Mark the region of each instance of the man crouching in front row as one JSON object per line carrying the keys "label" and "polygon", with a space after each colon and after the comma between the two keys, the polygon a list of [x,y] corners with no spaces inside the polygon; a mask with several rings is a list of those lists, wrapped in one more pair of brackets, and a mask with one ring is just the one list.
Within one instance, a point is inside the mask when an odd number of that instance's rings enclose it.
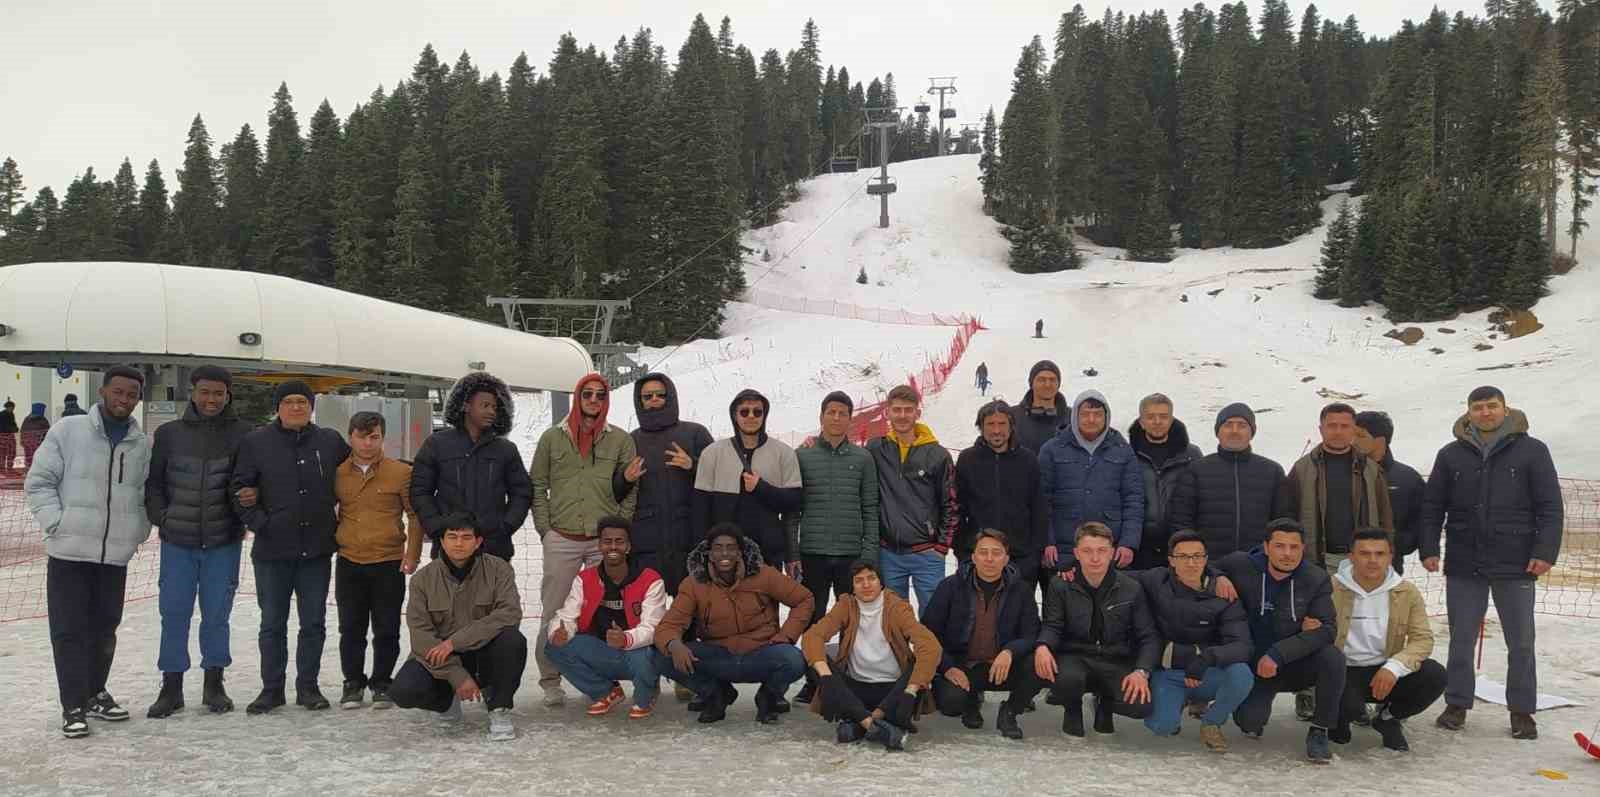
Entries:
{"label": "man crouching in front row", "polygon": [[[412,655],[396,676],[389,693],[396,706],[444,713],[447,719],[460,719],[462,701],[484,700],[489,711],[489,739],[498,742],[516,737],[510,709],[527,662],[527,640],[518,629],[522,617],[520,599],[511,565],[501,558],[478,551],[484,541],[473,519],[463,512],[447,516],[439,539],[445,556],[434,559],[411,578],[406,612]],[[488,611],[478,617],[482,606]]]}

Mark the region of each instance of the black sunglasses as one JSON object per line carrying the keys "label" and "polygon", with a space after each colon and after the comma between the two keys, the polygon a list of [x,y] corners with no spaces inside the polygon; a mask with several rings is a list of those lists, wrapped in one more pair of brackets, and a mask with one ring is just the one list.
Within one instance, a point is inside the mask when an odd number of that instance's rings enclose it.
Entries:
{"label": "black sunglasses", "polygon": [[738,413],[739,417],[756,418],[762,418],[766,412],[760,408],[748,408],[739,408]]}

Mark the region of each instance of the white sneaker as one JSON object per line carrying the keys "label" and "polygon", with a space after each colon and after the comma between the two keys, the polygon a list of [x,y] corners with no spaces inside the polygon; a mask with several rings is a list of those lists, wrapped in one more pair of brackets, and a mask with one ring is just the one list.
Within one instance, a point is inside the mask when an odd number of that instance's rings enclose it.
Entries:
{"label": "white sneaker", "polygon": [[489,711],[489,720],[488,741],[509,741],[515,738],[515,728],[510,709],[506,708],[500,708]]}
{"label": "white sneaker", "polygon": [[563,706],[566,699],[566,694],[563,688],[558,684],[557,685],[547,686],[543,687],[543,698],[542,702],[545,707],[554,708]]}
{"label": "white sneaker", "polygon": [[450,707],[440,715],[441,721],[451,723],[458,723],[462,721],[463,717],[463,711],[462,704],[459,698],[453,697]]}

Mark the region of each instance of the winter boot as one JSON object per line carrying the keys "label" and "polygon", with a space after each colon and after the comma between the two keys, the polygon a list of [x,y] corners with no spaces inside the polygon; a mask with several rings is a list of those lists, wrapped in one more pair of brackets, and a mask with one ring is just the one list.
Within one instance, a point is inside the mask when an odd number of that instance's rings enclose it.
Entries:
{"label": "winter boot", "polygon": [[1068,736],[1082,738],[1086,736],[1082,705],[1073,705],[1069,702],[1063,709],[1062,731]]}
{"label": "winter boot", "polygon": [[1327,730],[1313,725],[1309,730],[1306,739],[1306,749],[1307,759],[1314,764],[1329,764],[1333,760],[1329,744],[1329,739]]}
{"label": "winter boot", "polygon": [[1531,713],[1510,712],[1511,734],[1514,739],[1525,740],[1533,740],[1538,738],[1537,725]]}
{"label": "winter boot", "polygon": [[163,674],[162,687],[155,702],[150,706],[147,712],[147,718],[154,719],[166,718],[186,707],[183,692],[183,673],[169,672]]}
{"label": "winter boot", "polygon": [[1456,706],[1447,706],[1445,710],[1436,720],[1436,725],[1444,730],[1458,731],[1463,729],[1467,721],[1467,709]]}
{"label": "winter boot", "polygon": [[296,704],[312,711],[323,710],[330,707],[329,701],[323,696],[318,687],[312,686],[297,689]]}
{"label": "winter boot", "polygon": [[1409,752],[1410,748],[1404,733],[1401,721],[1391,717],[1379,717],[1371,720],[1371,727],[1380,733],[1385,748],[1400,752]]}
{"label": "winter boot", "polygon": [[286,704],[284,689],[263,689],[253,701],[247,705],[246,712],[250,715],[262,715]]}
{"label": "winter boot", "polygon": [[1002,703],[997,711],[996,728],[1007,739],[1020,740],[1025,737],[1017,721],[1017,714],[1008,701]]}
{"label": "winter boot", "polygon": [[222,668],[210,668],[205,670],[202,703],[213,713],[224,713],[231,712],[234,708],[234,703],[225,691],[224,684],[224,672]]}

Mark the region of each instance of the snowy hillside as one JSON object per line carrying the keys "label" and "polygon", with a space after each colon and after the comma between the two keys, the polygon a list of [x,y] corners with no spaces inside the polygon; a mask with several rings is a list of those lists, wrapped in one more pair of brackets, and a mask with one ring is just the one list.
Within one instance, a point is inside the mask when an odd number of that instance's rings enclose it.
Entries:
{"label": "snowy hillside", "polygon": [[[1028,368],[1046,357],[1062,366],[1067,396],[1093,386],[1113,403],[1113,424],[1125,429],[1140,397],[1157,390],[1172,395],[1202,448],[1210,448],[1210,418],[1228,401],[1248,401],[1261,415],[1257,450],[1287,463],[1314,440],[1318,408],[1337,398],[1390,412],[1397,424],[1397,452],[1425,469],[1460,411],[1467,391],[1480,384],[1497,383],[1531,419],[1534,433],[1549,441],[1565,474],[1600,477],[1600,448],[1589,444],[1585,432],[1600,425],[1600,408],[1571,389],[1589,383],[1596,368],[1600,240],[1581,241],[1578,270],[1552,281],[1553,294],[1534,308],[1546,328],[1519,340],[1493,339],[1486,312],[1422,326],[1427,336],[1413,347],[1383,336],[1392,327],[1377,306],[1350,310],[1310,298],[1310,285],[1325,231],[1321,228],[1277,249],[1180,250],[1171,264],[1134,263],[1085,242],[1085,269],[1048,276],[1011,273],[997,223],[982,214],[976,155],[895,164],[899,191],[890,198],[891,227],[877,229],[877,199],[862,192],[866,172],[812,179],[778,224],[746,234],[748,282],[763,294],[853,302],[860,305],[979,316],[990,330],[976,336],[949,389],[929,401],[925,414],[947,446],[964,447],[976,436],[971,422],[982,399],[969,387],[976,364],[986,362],[999,395],[1016,401],[1025,389]],[[674,375],[685,398],[685,415],[709,423],[718,436],[731,433],[726,404],[738,388],[756,386],[774,399],[773,431],[812,430],[821,396],[836,387],[872,401],[949,345],[950,328],[873,324],[734,304],[720,340],[697,341],[678,349],[645,350],[643,360]],[[613,407],[617,423],[631,427],[631,407]],[[1043,318],[1047,338],[1032,339],[1034,321]],[[1330,219],[1342,194],[1324,202]],[[864,267],[870,284],[855,282]]]}

